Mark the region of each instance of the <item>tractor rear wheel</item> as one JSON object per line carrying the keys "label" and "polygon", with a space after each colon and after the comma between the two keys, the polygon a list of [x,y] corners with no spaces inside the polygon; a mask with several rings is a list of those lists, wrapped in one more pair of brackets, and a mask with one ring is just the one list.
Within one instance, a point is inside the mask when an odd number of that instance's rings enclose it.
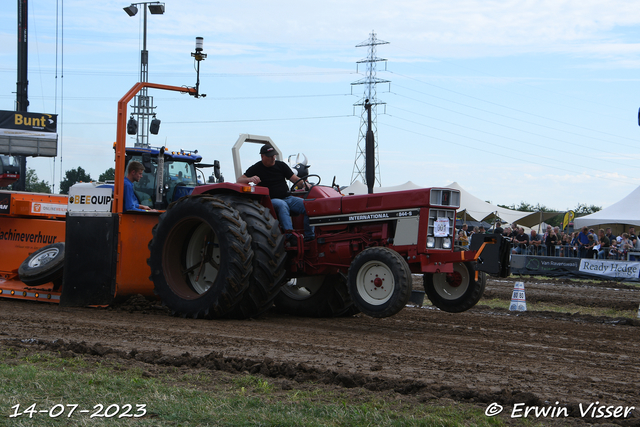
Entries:
{"label": "tractor rear wheel", "polygon": [[154,282],[156,292],[163,304],[170,308],[174,314],[194,318],[218,318],[228,313],[237,305],[248,286],[252,270],[253,252],[251,248],[251,239],[246,224],[235,209],[220,199],[209,196],[188,196],[170,205],[166,212],[160,216],[158,225],[153,231],[153,238],[149,245],[150,255],[148,262],[151,269],[150,279]]}
{"label": "tractor rear wheel", "polygon": [[61,279],[63,274],[64,259],[65,251],[65,242],[58,242],[43,247],[30,254],[20,266],[18,270],[20,280],[27,285],[32,286],[37,286]]}
{"label": "tractor rear wheel", "polygon": [[253,261],[253,273],[250,278],[248,287],[238,305],[227,315],[231,318],[242,319],[258,316],[270,308],[283,283],[285,273],[286,253],[284,249],[284,237],[280,231],[278,221],[273,217],[268,209],[254,200],[233,195],[219,195],[218,197],[227,202],[240,213],[241,218],[245,221],[252,239],[251,246],[254,254]]}
{"label": "tractor rear wheel", "polygon": [[466,311],[475,305],[481,298],[485,288],[486,282],[486,274],[483,272],[479,272],[477,282],[475,279],[475,270],[473,264],[468,262],[458,262],[453,265],[454,269],[453,273],[425,273],[423,280],[425,291],[430,300],[435,306],[444,311],[454,313]]}
{"label": "tractor rear wheel", "polygon": [[354,258],[349,271],[349,291],[356,307],[365,314],[374,317],[388,317],[400,312],[409,301],[412,289],[412,279],[411,272],[407,263],[402,256],[395,251],[385,247],[372,247],[364,250]]}
{"label": "tractor rear wheel", "polygon": [[345,278],[339,274],[326,275],[302,277],[291,279],[281,287],[275,301],[277,311],[295,316],[321,318],[342,316],[353,312],[353,304],[349,295]]}

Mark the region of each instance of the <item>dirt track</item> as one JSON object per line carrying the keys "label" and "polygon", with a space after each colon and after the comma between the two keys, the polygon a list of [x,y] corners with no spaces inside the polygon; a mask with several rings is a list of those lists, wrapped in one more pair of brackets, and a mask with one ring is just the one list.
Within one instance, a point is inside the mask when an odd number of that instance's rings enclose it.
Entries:
{"label": "dirt track", "polygon": [[[495,401],[509,409],[516,402],[543,407],[567,405],[574,424],[589,422],[588,418],[580,417],[578,404],[585,407],[592,403],[640,407],[640,320],[634,320],[528,311],[520,314],[479,305],[465,313],[451,314],[430,308],[408,307],[392,318],[375,319],[360,315],[348,318],[322,319],[297,318],[270,312],[258,320],[236,321],[232,320],[216,321],[173,318],[164,310],[145,301],[131,301],[114,309],[64,308],[54,305],[8,300],[0,300],[1,343],[40,351],[44,349],[60,351],[62,355],[90,354],[94,357],[122,358],[137,363],[257,373],[271,377],[285,388],[309,380],[346,388],[363,387],[374,392],[394,391],[424,402],[440,399],[474,403],[484,407]],[[526,282],[527,303],[544,301],[559,305],[637,309],[640,302],[640,288],[612,284],[540,283]],[[489,281],[484,298],[510,300],[514,281]],[[636,408],[626,420],[610,419],[606,421],[626,425],[640,425],[640,411]]]}

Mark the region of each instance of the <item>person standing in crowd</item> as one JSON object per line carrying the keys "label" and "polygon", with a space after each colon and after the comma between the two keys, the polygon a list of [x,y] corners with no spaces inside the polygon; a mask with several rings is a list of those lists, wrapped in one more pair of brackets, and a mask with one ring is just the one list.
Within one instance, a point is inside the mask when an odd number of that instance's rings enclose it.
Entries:
{"label": "person standing in crowd", "polygon": [[571,244],[573,248],[573,251],[574,257],[579,257],[580,252],[579,251],[580,243],[578,239],[578,232],[573,232],[572,235]]}
{"label": "person standing in crowd", "polygon": [[498,220],[495,224],[495,226],[494,233],[502,235],[504,233],[504,229],[501,226],[501,222],[499,221]]}
{"label": "person standing in crowd", "polygon": [[542,236],[538,234],[535,230],[531,230],[529,251],[529,254],[536,255],[541,255],[543,242],[542,241]]}
{"label": "person standing in crowd", "polygon": [[610,243],[612,243],[615,239],[616,241],[616,237],[612,232],[612,231],[610,227],[607,227],[605,233],[606,237],[608,238]]}
{"label": "person standing in crowd", "polygon": [[551,225],[546,225],[546,230],[542,237],[543,246],[545,251],[546,251],[545,255],[550,256],[554,256],[554,252],[549,252],[549,249],[546,244],[547,240],[547,237],[552,233],[553,229]]}
{"label": "person standing in crowd", "polygon": [[617,238],[621,240],[619,240],[618,243],[618,256],[620,260],[625,260],[626,258],[627,253],[630,249],[632,246],[630,242],[628,233],[624,232],[626,233],[621,233],[623,234]]}
{"label": "person standing in crowd", "polygon": [[588,227],[584,226],[582,229],[578,234],[578,243],[579,257],[581,258],[585,258],[586,254],[586,246],[590,244],[588,237],[589,233],[588,232]]}
{"label": "person standing in crowd", "polygon": [[466,233],[463,229],[460,229],[458,234],[458,238],[459,244],[462,248],[464,250],[469,250],[469,238]]}
{"label": "person standing in crowd", "polygon": [[610,248],[610,242],[603,229],[599,229],[599,237],[600,247],[598,253],[598,258],[600,259],[604,259],[606,258]]}
{"label": "person standing in crowd", "polygon": [[589,243],[585,246],[586,253],[585,257],[588,258],[593,259],[598,257],[597,242],[596,242],[593,234],[588,234],[587,238],[588,238]]}
{"label": "person standing in crowd", "polygon": [[555,248],[558,242],[558,237],[550,225],[547,229],[548,230],[545,234],[545,238],[544,243],[546,247],[547,252],[547,256],[555,256]]}
{"label": "person standing in crowd", "polygon": [[511,236],[512,238],[516,238],[519,233],[519,228],[515,222],[511,225]]}
{"label": "person standing in crowd", "polygon": [[635,247],[635,246],[637,242],[637,237],[635,233],[635,227],[629,227],[629,233],[628,231],[629,237],[629,239],[633,246]]}
{"label": "person standing in crowd", "polygon": [[524,232],[524,228],[520,227],[518,230],[518,234],[514,237],[516,243],[518,243],[516,248],[515,246],[512,252],[514,254],[524,254],[527,246],[528,246],[529,242],[529,236],[525,233]]}
{"label": "person standing in crowd", "polygon": [[561,248],[562,248],[560,256],[568,257],[572,257],[574,256],[573,252],[573,248],[571,244],[571,236],[569,233],[565,233],[562,237],[562,244]]}
{"label": "person standing in crowd", "polygon": [[461,228],[461,231],[463,231],[463,233],[467,239],[469,235],[468,228],[468,224],[464,223]]}

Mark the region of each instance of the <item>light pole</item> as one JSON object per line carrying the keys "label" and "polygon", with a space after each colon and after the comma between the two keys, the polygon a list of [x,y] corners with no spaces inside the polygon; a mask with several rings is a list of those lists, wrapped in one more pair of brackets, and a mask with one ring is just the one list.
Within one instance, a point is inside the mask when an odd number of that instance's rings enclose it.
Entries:
{"label": "light pole", "polygon": [[[160,121],[155,118],[153,99],[148,96],[147,88],[145,86],[136,97],[132,109],[132,115],[128,129],[128,133],[132,135],[137,134],[135,147],[149,147],[148,137],[149,131],[149,117],[154,116],[154,128],[152,133],[157,134]],[[143,21],[143,46],[141,52],[140,82],[148,82],[148,62],[147,39],[147,8],[151,14],[164,14],[165,8],[165,4],[161,2],[142,2],[138,3],[133,3],[129,6],[122,9],[130,16],[135,16],[138,11],[138,5],[141,5],[144,10]],[[133,115],[137,116],[137,123],[133,119]]]}

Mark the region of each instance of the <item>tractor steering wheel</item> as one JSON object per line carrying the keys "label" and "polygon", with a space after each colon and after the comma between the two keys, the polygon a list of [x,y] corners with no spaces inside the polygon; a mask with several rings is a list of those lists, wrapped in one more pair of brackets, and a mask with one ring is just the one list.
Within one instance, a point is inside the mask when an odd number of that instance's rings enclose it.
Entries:
{"label": "tractor steering wheel", "polygon": [[[290,195],[303,195],[303,199],[307,199],[308,195],[312,188],[320,184],[321,178],[319,175],[311,174],[303,178],[299,178],[298,180],[293,183],[290,189]],[[309,188],[303,191],[297,190],[295,189],[298,184],[302,181],[307,181],[305,180],[311,177],[316,177],[318,182],[313,183],[309,183]]]}

